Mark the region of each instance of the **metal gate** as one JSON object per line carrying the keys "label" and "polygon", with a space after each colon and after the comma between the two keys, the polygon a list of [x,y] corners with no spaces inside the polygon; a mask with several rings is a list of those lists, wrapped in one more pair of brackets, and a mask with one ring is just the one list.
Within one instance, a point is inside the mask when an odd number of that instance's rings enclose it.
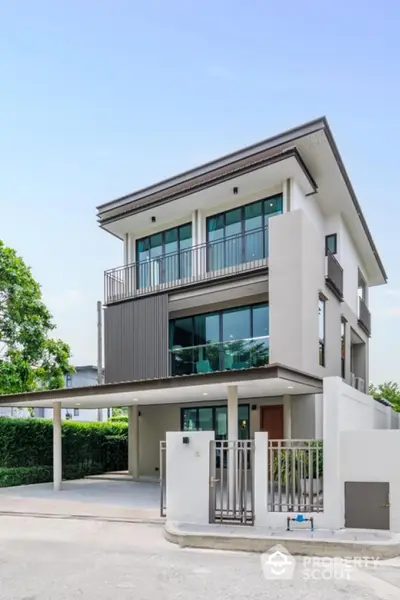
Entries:
{"label": "metal gate", "polygon": [[210,468],[209,491],[209,523],[233,523],[247,525],[254,525],[254,483],[253,479],[254,451],[254,440],[217,441],[213,440],[210,444]]}
{"label": "metal gate", "polygon": [[269,440],[268,459],[268,510],[274,512],[290,512],[294,513],[313,512],[323,512],[323,440],[295,440],[289,439],[287,440]]}
{"label": "metal gate", "polygon": [[166,517],[166,441],[160,441],[160,455],[159,460],[160,468],[159,472],[160,478],[160,517]]}

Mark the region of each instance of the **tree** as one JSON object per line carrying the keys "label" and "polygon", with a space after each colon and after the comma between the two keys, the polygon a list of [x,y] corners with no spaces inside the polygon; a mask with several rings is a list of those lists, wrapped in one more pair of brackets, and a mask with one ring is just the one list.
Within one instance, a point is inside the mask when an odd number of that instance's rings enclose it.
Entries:
{"label": "tree", "polygon": [[62,341],[51,338],[50,334],[55,328],[51,315],[42,300],[41,288],[34,278],[29,268],[13,249],[9,248],[0,240],[0,394],[8,394],[32,391],[39,389],[56,389],[64,386],[65,375],[73,373],[74,369],[70,364],[70,347]]}
{"label": "tree", "polygon": [[376,399],[383,398],[391,403],[396,411],[400,413],[400,389],[397,383],[393,382],[386,382],[377,386],[370,384],[369,389],[369,393]]}

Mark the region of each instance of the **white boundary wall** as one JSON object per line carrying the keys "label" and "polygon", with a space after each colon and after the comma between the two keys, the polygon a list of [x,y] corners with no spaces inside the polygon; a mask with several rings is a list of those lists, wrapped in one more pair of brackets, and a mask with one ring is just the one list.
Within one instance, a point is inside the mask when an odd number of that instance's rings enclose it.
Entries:
{"label": "white boundary wall", "polygon": [[389,482],[390,488],[391,521],[389,529],[393,532],[400,533],[400,484],[399,467],[400,445],[400,430],[392,431],[376,430],[372,431],[345,431],[340,433],[340,457],[341,489],[344,490],[345,481],[360,482]]}
{"label": "white boundary wall", "polygon": [[[210,456],[210,441],[214,439],[214,431],[188,432],[167,432],[166,437],[166,496],[167,516],[169,521],[202,524],[209,524],[209,478]],[[183,443],[184,436],[190,440],[188,444]]]}

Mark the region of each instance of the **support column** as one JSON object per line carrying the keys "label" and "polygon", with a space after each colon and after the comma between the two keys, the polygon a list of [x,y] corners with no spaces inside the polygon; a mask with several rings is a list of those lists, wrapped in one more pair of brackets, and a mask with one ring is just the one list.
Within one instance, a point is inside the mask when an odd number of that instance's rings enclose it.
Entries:
{"label": "support column", "polygon": [[[227,413],[228,425],[228,441],[234,441],[238,440],[238,393],[237,386],[228,386],[228,394]],[[227,476],[228,486],[228,510],[230,509],[237,510],[234,506],[234,499],[238,496],[235,493],[235,487],[237,487],[237,475],[235,471],[235,468],[237,464],[237,452],[234,446],[230,446],[228,450],[227,464],[228,470]]]}
{"label": "support column", "polygon": [[135,481],[139,478],[139,408],[137,404],[132,406],[128,407],[128,467],[129,473]]}
{"label": "support column", "polygon": [[61,408],[61,402],[54,402],[53,407],[53,485],[54,491],[60,491],[62,482],[62,431]]}
{"label": "support column", "polygon": [[228,440],[238,440],[238,393],[237,386],[228,386],[228,436]]}
{"label": "support column", "polygon": [[285,439],[291,439],[292,437],[291,431],[292,427],[291,408],[291,402],[292,400],[290,395],[283,395],[283,414],[284,436]]}

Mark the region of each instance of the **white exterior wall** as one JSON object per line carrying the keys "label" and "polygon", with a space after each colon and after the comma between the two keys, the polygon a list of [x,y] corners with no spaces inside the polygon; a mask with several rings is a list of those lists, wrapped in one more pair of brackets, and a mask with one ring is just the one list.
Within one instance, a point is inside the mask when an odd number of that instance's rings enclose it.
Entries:
{"label": "white exterior wall", "polygon": [[340,261],[344,271],[343,275],[344,295],[344,299],[354,313],[358,316],[358,270],[360,269],[363,274],[364,278],[366,278],[361,259],[353,241],[345,224],[341,218],[341,226],[338,232],[338,244],[340,251]]}
{"label": "white exterior wall", "polygon": [[304,211],[316,230],[325,234],[325,218],[318,203],[319,198],[317,194],[309,196],[307,197],[293,178],[291,181],[291,203],[290,209],[291,211],[300,210]]}
{"label": "white exterior wall", "polygon": [[[210,442],[214,437],[214,432],[168,432],[166,436],[166,495],[167,515],[169,521],[192,523],[207,525],[209,521],[209,490]],[[189,438],[189,444],[183,444],[183,437]]]}
{"label": "white exterior wall", "polygon": [[[305,212],[299,209],[270,219],[269,293],[271,349],[270,362],[283,364],[322,377],[340,374],[341,330],[341,304],[325,286],[325,231],[317,230]],[[319,365],[319,349],[318,310],[319,296],[322,292],[326,299],[326,318],[325,344],[326,363],[324,368]]]}
{"label": "white exterior wall", "polygon": [[166,431],[180,431],[180,406],[176,405],[155,405],[153,406],[139,406],[139,475],[158,477],[159,473],[160,451],[160,441],[166,440]]}
{"label": "white exterior wall", "polygon": [[389,482],[390,488],[390,512],[391,516],[390,531],[400,533],[400,482],[398,460],[400,453],[400,431],[376,431],[346,431],[340,433],[340,457],[341,489],[343,490],[345,481],[358,482]]}

